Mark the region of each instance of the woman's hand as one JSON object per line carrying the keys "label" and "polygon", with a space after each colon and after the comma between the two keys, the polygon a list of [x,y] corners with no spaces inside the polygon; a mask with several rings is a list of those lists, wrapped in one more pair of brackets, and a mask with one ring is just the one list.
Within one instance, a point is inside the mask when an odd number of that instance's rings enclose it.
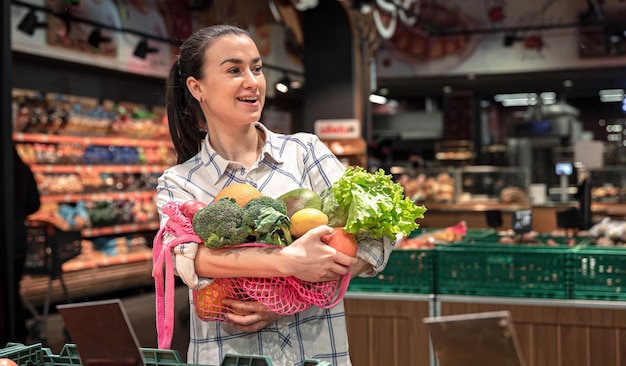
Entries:
{"label": "woman's hand", "polygon": [[265,327],[278,319],[280,315],[271,311],[264,305],[255,301],[243,301],[232,299],[223,299],[222,304],[231,308],[233,312],[224,314],[227,321],[231,322],[234,328],[246,332],[255,332]]}
{"label": "woman's hand", "polygon": [[287,267],[285,270],[286,274],[293,276],[305,281],[315,282],[336,280],[350,271],[350,267],[356,264],[358,260],[340,252],[322,242],[322,237],[332,233],[334,229],[324,225],[308,231],[308,232],[288,246],[280,249],[280,257],[287,258],[284,262]]}

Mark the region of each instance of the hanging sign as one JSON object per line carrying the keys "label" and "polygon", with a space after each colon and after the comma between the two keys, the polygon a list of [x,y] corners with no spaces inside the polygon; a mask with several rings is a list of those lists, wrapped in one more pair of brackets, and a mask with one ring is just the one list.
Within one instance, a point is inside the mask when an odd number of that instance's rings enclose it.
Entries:
{"label": "hanging sign", "polygon": [[359,120],[353,119],[329,119],[325,120],[317,120],[314,124],[314,132],[319,138],[323,140],[346,139],[355,139],[361,137],[361,124]]}

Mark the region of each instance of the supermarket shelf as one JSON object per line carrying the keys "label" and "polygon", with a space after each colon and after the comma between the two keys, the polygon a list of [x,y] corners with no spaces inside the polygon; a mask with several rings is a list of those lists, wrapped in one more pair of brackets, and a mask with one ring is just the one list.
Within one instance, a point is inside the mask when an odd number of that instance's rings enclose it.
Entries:
{"label": "supermarket shelf", "polygon": [[119,225],[102,227],[94,228],[86,228],[81,231],[81,235],[86,238],[107,235],[130,233],[134,233],[136,232],[143,231],[158,230],[160,225],[159,222],[148,222],[146,223],[136,223]]}
{"label": "supermarket shelf", "polygon": [[98,193],[70,194],[45,195],[41,197],[42,203],[66,203],[82,201],[92,201],[123,200],[149,199],[154,197],[154,191],[134,191],[132,192],[120,192]]}
{"label": "supermarket shelf", "polygon": [[[152,268],[152,261],[144,256],[143,260],[114,264],[96,266],[79,270],[74,270],[62,273],[71,300],[103,294],[131,288],[154,285],[154,281],[151,274]],[[20,285],[22,295],[36,306],[43,305],[49,284],[51,288],[51,303],[66,302],[60,281],[54,279],[51,283],[47,275],[25,275],[22,279]],[[118,260],[122,258],[112,258],[110,260]]]}
{"label": "supermarket shelf", "polygon": [[159,139],[142,139],[122,137],[97,137],[83,136],[61,135],[53,135],[33,133],[15,133],[12,139],[16,142],[47,143],[68,143],[86,145],[98,145],[107,146],[111,145],[118,146],[143,147],[171,147],[172,145],[171,140]]}
{"label": "supermarket shelf", "polygon": [[90,173],[143,173],[153,174],[160,173],[171,167],[164,165],[65,165],[47,164],[45,165],[31,165],[31,170],[35,173],[55,173],[60,174],[79,173],[83,172]]}

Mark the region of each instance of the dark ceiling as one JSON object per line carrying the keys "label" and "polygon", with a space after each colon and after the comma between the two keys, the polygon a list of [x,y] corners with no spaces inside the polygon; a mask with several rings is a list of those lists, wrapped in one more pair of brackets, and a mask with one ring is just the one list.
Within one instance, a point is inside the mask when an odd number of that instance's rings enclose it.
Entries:
{"label": "dark ceiling", "polygon": [[[390,99],[408,99],[426,97],[440,96],[444,94],[443,90],[444,86],[449,86],[455,91],[473,91],[478,95],[483,95],[487,97],[500,93],[531,92],[553,91],[561,95],[576,97],[596,97],[600,89],[617,88],[626,88],[626,63],[623,67],[616,67],[597,69],[566,70],[545,72],[487,75],[474,75],[473,80],[467,76],[453,76],[388,79],[377,79],[378,87],[388,89]],[[572,87],[564,87],[564,80],[572,80]]]}

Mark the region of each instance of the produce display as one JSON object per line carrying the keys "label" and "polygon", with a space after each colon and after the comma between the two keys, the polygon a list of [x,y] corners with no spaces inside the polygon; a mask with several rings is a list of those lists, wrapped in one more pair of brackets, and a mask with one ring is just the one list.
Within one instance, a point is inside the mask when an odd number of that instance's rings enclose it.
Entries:
{"label": "produce display", "polygon": [[[192,202],[168,202],[162,207],[169,220],[154,240],[156,295],[163,301],[166,290],[161,283],[163,274],[159,264],[164,263],[167,271],[167,261],[172,260],[169,252],[175,245],[192,241],[198,242],[210,248],[273,247],[290,245],[293,239],[305,234],[309,229],[326,224],[334,229],[333,233],[322,238],[323,242],[351,256],[356,256],[357,242],[362,239],[371,238],[395,240],[397,234],[406,235],[420,226],[416,221],[423,217],[426,207],[419,206],[404,196],[403,188],[381,170],[375,173],[370,173],[359,167],[348,167],[342,177],[320,194],[304,188],[288,192],[277,198],[271,198],[254,191],[251,186],[232,185],[226,188],[227,192],[220,192],[212,203]],[[203,289],[193,291],[196,314],[203,320],[224,321],[223,313],[229,310],[220,304],[224,297],[259,301],[275,312],[282,314],[293,314],[315,305],[326,308],[331,307],[341,300],[348,286],[350,278],[348,273],[341,280],[315,283],[300,280],[294,277],[256,278],[219,278]],[[174,234],[175,238],[164,246],[162,233]]]}

